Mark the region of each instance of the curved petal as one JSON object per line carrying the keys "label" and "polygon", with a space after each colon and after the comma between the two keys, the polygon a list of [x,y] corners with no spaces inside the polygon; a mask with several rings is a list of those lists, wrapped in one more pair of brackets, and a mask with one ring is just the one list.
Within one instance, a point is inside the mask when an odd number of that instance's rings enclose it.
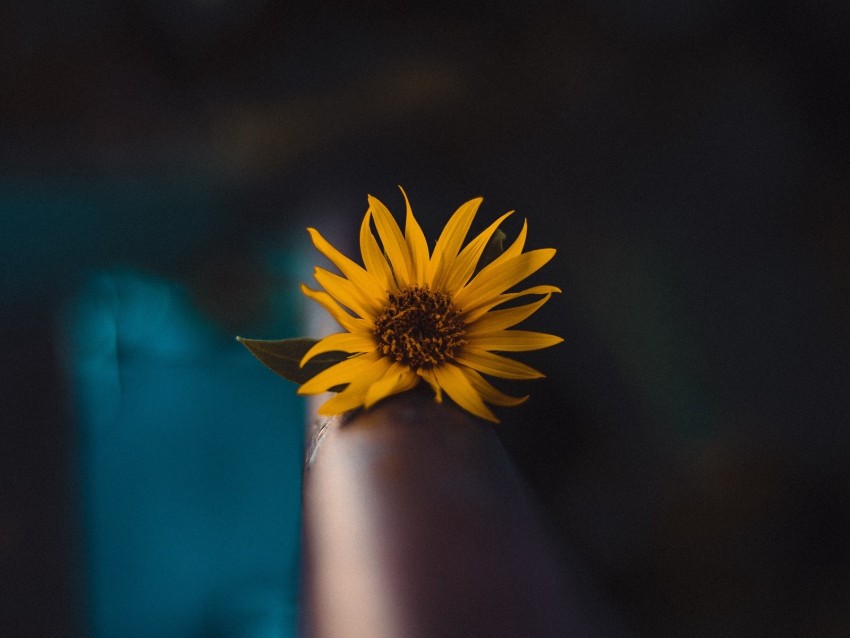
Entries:
{"label": "curved petal", "polygon": [[455,296],[455,305],[469,311],[482,304],[486,303],[535,272],[552,259],[556,252],[554,248],[534,250],[512,258],[500,264],[493,262],[477,274],[470,283]]}
{"label": "curved petal", "polygon": [[499,421],[487,407],[467,376],[455,365],[447,363],[433,368],[434,376],[439,384],[455,403],[472,414],[493,422]]}
{"label": "curved petal", "polygon": [[522,228],[516,239],[511,244],[507,249],[477,274],[475,279],[484,272],[491,273],[506,268],[510,268],[511,260],[521,255],[527,236],[527,220],[524,220]]}
{"label": "curved petal", "polygon": [[361,407],[363,403],[364,394],[362,390],[350,389],[346,389],[332,396],[317,409],[317,414],[321,416],[334,416]]}
{"label": "curved petal", "polygon": [[462,352],[454,357],[455,362],[491,376],[509,379],[532,379],[543,378],[545,375],[525,364],[488,351],[474,348],[464,348]]}
{"label": "curved petal", "polygon": [[354,356],[344,360],[320,372],[299,387],[298,394],[315,394],[323,392],[337,386],[355,383],[361,384],[368,378],[378,379],[390,366],[390,361],[374,352]]}
{"label": "curved petal", "polygon": [[511,259],[520,255],[525,245],[528,229],[527,220],[523,220],[523,225],[516,239],[495,259],[487,267],[493,266],[498,267]]}
{"label": "curved petal", "polygon": [[339,325],[350,332],[371,332],[374,325],[373,322],[360,318],[354,317],[341,308],[337,301],[326,292],[313,290],[302,283],[300,287],[302,294],[314,300],[324,307],[327,312],[336,320]]}
{"label": "curved petal", "polygon": [[398,225],[390,212],[381,201],[370,195],[368,199],[373,218],[380,238],[394,272],[396,280],[401,288],[409,286],[411,282],[412,260],[407,244]]}
{"label": "curved petal", "polygon": [[560,293],[561,291],[558,287],[550,285],[537,285],[524,290],[495,296],[494,298],[486,303],[479,306],[470,311],[460,310],[461,317],[467,325],[474,326],[476,322],[493,308],[504,303],[526,296],[555,293]]}
{"label": "curved petal", "polygon": [[526,241],[528,228],[527,219],[524,219],[522,228],[516,239],[512,243],[494,262],[501,258],[506,260],[521,254]]}
{"label": "curved petal", "polygon": [[399,186],[404,198],[406,207],[405,234],[405,238],[412,260],[413,271],[412,273],[412,284],[422,286],[426,284],[426,275],[430,257],[426,238],[420,226],[414,216],[407,195],[403,188]]}
{"label": "curved petal", "polygon": [[374,276],[385,290],[395,289],[395,283],[392,272],[370,228],[371,209],[365,214],[360,230],[360,246],[362,259],[367,271]]}
{"label": "curved petal", "polygon": [[418,376],[426,381],[431,387],[435,395],[435,401],[442,404],[443,400],[442,390],[431,368],[419,368],[416,372]]}
{"label": "curved petal", "polygon": [[502,215],[487,228],[470,242],[458,255],[450,271],[445,273],[443,281],[435,282],[435,287],[449,294],[453,295],[470,280],[473,274],[480,258],[493,234],[505,219],[511,215],[513,210]]}
{"label": "curved petal", "polygon": [[320,340],[307,351],[300,361],[299,366],[303,367],[306,363],[317,355],[329,352],[364,353],[375,350],[376,345],[373,336],[363,333],[353,333],[345,332],[332,334],[325,337]]}
{"label": "curved petal", "polygon": [[319,232],[312,228],[307,228],[315,247],[326,257],[356,286],[366,294],[379,298],[385,295],[385,290],[378,279],[361,266],[344,255],[330,244]]}
{"label": "curved petal", "polygon": [[549,347],[563,342],[563,338],[553,335],[539,332],[519,330],[501,330],[472,336],[467,339],[467,347],[491,351],[530,351]]}
{"label": "curved petal", "polygon": [[469,379],[475,391],[479,393],[484,401],[491,404],[499,406],[515,406],[524,403],[530,396],[516,397],[503,393],[483,378],[481,374],[470,368],[462,367],[461,370]]}
{"label": "curved petal", "polygon": [[365,394],[364,407],[369,408],[377,402],[392,395],[412,389],[418,384],[420,377],[412,370],[409,367],[394,363],[392,367],[378,380],[371,384]]}
{"label": "curved petal", "polygon": [[492,311],[485,314],[479,319],[471,324],[467,324],[466,334],[470,336],[502,329],[509,328],[516,325],[533,314],[552,297],[550,292],[538,300],[532,303],[499,310]]}
{"label": "curved petal", "polygon": [[366,400],[366,392],[371,384],[380,379],[386,374],[387,368],[380,365],[381,360],[362,371],[358,376],[356,380],[351,382],[345,389],[339,392],[323,403],[317,412],[323,416],[331,416],[352,410],[356,408],[363,407]]}
{"label": "curved petal", "polygon": [[390,367],[387,361],[382,358],[364,366],[359,372],[356,379],[351,382],[347,387],[323,403],[318,410],[319,415],[330,416],[360,407],[364,405],[366,393],[371,384],[382,378]]}
{"label": "curved petal", "polygon": [[366,294],[349,280],[317,266],[314,270],[314,278],[336,301],[353,311],[361,318],[372,320],[381,312],[384,306],[384,299],[372,297]]}
{"label": "curved petal", "polygon": [[427,272],[426,279],[435,287],[444,276],[444,272],[450,271],[471,225],[473,219],[483,199],[479,197],[467,202],[457,209],[444,228],[434,248]]}

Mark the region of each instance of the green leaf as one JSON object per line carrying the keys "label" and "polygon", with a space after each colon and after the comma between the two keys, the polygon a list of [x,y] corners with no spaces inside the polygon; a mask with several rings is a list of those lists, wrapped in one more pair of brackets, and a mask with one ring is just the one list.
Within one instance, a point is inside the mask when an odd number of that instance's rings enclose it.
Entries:
{"label": "green leaf", "polygon": [[238,341],[244,345],[249,351],[271,370],[290,381],[301,384],[308,380],[323,370],[347,358],[348,354],[341,352],[333,352],[320,354],[313,358],[302,368],[298,365],[304,355],[318,340],[310,338],[298,338],[279,340],[266,340],[248,339],[237,337]]}
{"label": "green leaf", "polygon": [[489,264],[502,254],[505,249],[504,242],[507,236],[501,229],[496,229],[484,250],[481,257],[478,262],[476,270],[480,270]]}

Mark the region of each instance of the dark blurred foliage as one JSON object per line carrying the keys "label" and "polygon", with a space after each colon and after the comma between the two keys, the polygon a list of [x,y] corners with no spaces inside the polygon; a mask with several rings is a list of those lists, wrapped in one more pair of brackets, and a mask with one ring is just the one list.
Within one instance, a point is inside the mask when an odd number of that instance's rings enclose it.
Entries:
{"label": "dark blurred foliage", "polygon": [[[530,220],[530,244],[560,251],[541,279],[565,289],[529,324],[566,336],[566,344],[529,358],[549,374],[524,407],[505,414],[500,433],[546,509],[568,562],[587,573],[602,598],[637,636],[846,636],[850,631],[850,436],[848,428],[850,257],[850,5],[839,0],[820,2],[586,0],[579,2],[384,4],[133,0],[121,3],[35,1],[0,4],[0,158],[3,195],[0,233],[3,439],[0,443],[0,561],[4,619],[39,636],[72,634],[78,620],[72,495],[66,480],[74,459],[54,341],[57,312],[86,272],[120,263],[190,285],[200,306],[227,331],[245,333],[261,323],[264,284],[253,250],[320,221],[312,212],[334,209],[356,230],[369,191],[400,212],[402,183],[431,237],[457,205],[478,194],[485,197],[481,223],[510,208]],[[206,202],[195,209],[173,204],[167,192]],[[68,197],[98,205],[69,206]]]}

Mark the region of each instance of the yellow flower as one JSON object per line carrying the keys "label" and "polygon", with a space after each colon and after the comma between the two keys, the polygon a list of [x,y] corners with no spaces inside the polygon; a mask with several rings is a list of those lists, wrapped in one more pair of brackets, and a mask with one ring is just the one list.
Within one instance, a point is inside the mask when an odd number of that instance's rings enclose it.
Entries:
{"label": "yellow flower", "polygon": [[[431,252],[403,190],[406,206],[406,220],[404,234],[385,205],[371,195],[359,233],[363,267],[339,252],[313,228],[308,229],[315,247],[340,270],[342,277],[317,266],[313,275],[323,290],[313,290],[302,284],[301,291],[324,307],[344,330],[318,341],[302,358],[301,366],[320,353],[341,351],[350,356],[317,374],[298,388],[299,394],[318,394],[344,385],[343,389],[321,406],[318,414],[332,415],[360,407],[368,408],[386,397],[412,389],[423,379],[434,391],[436,401],[441,403],[444,391],[456,404],[473,414],[494,422],[499,422],[487,405],[508,406],[520,404],[529,397],[512,397],[495,388],[482,374],[507,379],[530,379],[545,376],[530,367],[495,352],[529,351],[561,343],[561,337],[532,331],[508,330],[537,311],[559,288],[543,284],[515,292],[507,291],[545,265],[555,255],[555,249],[539,249],[523,253],[527,232],[526,222],[516,240],[498,257],[476,273],[476,266],[495,231],[510,213],[501,216],[466,246],[462,246],[482,198],[474,199],[462,205],[449,220]],[[530,295],[541,296],[535,302],[497,309],[502,304]],[[373,221],[381,246],[372,231]]]}

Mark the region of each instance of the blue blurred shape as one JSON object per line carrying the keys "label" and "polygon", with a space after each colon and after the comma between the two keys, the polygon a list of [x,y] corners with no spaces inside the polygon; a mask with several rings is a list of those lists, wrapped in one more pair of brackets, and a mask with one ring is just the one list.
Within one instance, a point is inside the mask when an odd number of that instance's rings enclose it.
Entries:
{"label": "blue blurred shape", "polygon": [[80,458],[88,634],[96,638],[180,638],[206,636],[228,638],[277,638],[295,635],[301,466],[304,406],[291,387],[256,361],[230,335],[222,335],[194,310],[181,287],[130,271],[95,275],[78,297],[68,318],[68,361],[81,433]]}

